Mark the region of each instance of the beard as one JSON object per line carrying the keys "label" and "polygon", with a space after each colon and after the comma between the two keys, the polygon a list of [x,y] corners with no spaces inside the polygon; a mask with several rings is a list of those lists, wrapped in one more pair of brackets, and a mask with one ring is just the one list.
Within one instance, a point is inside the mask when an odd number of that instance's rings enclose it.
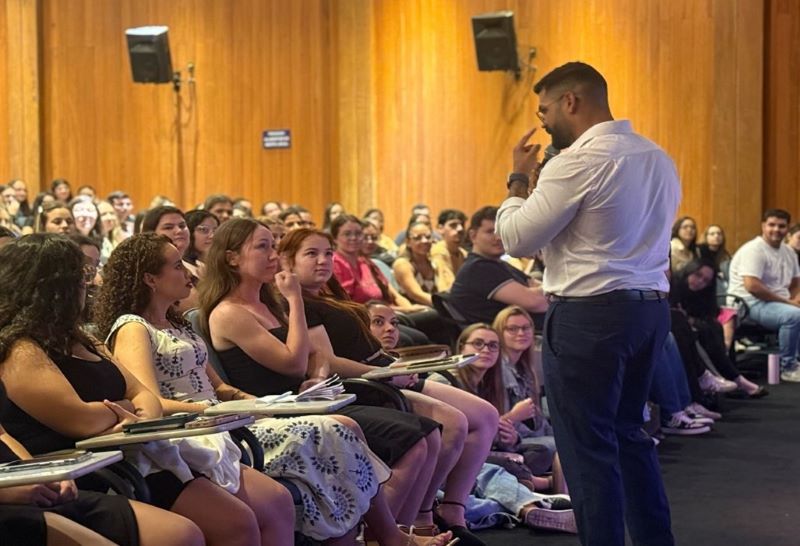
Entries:
{"label": "beard", "polygon": [[553,147],[560,151],[571,146],[575,139],[573,137],[566,128],[556,127],[558,126],[546,127],[546,132],[551,136]]}

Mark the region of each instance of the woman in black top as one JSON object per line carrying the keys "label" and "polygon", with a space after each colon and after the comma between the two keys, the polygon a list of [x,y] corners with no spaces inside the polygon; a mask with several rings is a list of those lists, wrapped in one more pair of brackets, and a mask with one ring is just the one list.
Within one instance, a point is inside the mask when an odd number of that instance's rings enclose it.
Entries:
{"label": "woman in black top", "polygon": [[[294,275],[279,270],[272,232],[255,219],[234,218],[222,224],[217,231],[209,253],[206,274],[199,286],[201,318],[212,345],[217,352],[230,382],[234,387],[258,396],[281,393],[285,390],[298,391],[329,376],[328,364],[310,344],[300,287]],[[392,477],[373,500],[372,509],[364,515],[369,528],[379,536],[382,544],[406,544],[408,537],[395,527],[395,519],[403,516],[396,510],[407,498],[427,489],[433,467],[428,458],[428,453],[438,454],[439,438],[437,423],[385,408],[348,406],[338,411],[358,422],[370,448],[393,469]],[[288,303],[288,319],[273,292],[273,284]],[[450,534],[432,538],[431,544],[441,544]]]}
{"label": "woman in black top", "polygon": [[723,328],[718,319],[720,309],[716,298],[716,273],[713,263],[702,260],[694,260],[686,265],[683,269],[671,278],[670,301],[672,308],[681,312],[673,315],[673,333],[677,332],[676,336],[689,330],[688,326],[681,329],[677,328],[678,324],[686,321],[718,371],[726,379],[734,382],[745,395],[755,399],[767,395],[766,389],[746,379],[739,371],[731,360],[724,343]]}
{"label": "woman in black top", "polygon": [[[450,386],[422,381],[410,382],[408,376],[400,376],[395,385],[404,388],[404,393],[415,413],[434,419],[443,425],[441,453],[436,462],[436,468],[430,487],[422,499],[421,510],[413,515],[417,526],[431,525],[433,501],[440,484],[444,483],[445,497],[438,510],[449,527],[464,526],[462,509],[491,445],[497,425],[498,413],[490,404],[470,394]],[[287,234],[281,242],[279,249],[283,266],[296,275],[302,287],[307,316],[324,326],[333,352],[327,355],[333,371],[344,377],[358,377],[371,370],[374,364],[381,365],[381,343],[370,331],[370,318],[365,306],[350,300],[333,275],[333,240],[331,236],[318,230],[300,229]],[[457,533],[467,544],[467,539]]]}
{"label": "woman in black top", "polygon": [[[61,235],[35,234],[0,248],[0,364],[10,403],[1,417],[4,427],[33,454],[73,447],[77,440],[120,431],[124,424],[161,416],[161,407],[156,397],[128,372],[113,361],[100,343],[87,337],[79,327],[85,290],[84,257],[78,246]],[[169,461],[161,458],[152,446],[148,454],[157,465],[146,477],[155,503],[195,522],[205,536],[207,544],[286,544],[292,537],[291,525],[286,536],[262,535],[255,513],[245,502],[204,478],[199,478],[181,457],[172,450]],[[291,503],[285,489],[277,488],[276,500]],[[161,517],[158,531],[163,534],[171,528]],[[272,500],[260,497],[261,502],[270,505]],[[135,453],[127,451],[126,456],[135,457]]]}

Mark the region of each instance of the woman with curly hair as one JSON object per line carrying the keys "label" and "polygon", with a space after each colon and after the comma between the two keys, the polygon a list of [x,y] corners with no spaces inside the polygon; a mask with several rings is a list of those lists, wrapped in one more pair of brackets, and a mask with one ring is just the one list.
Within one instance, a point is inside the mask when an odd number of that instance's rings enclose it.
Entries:
{"label": "woman with curly hair", "polygon": [[[166,413],[201,411],[219,401],[253,398],[250,394],[224,383],[207,363],[207,346],[175,309],[174,302],[185,297],[191,285],[179,252],[166,237],[144,232],[126,240],[114,252],[105,268],[105,278],[99,301],[98,329],[113,349],[115,357],[149,389],[158,396]],[[302,492],[304,511],[298,531],[317,540],[342,539],[332,543],[347,543],[361,516],[369,510],[371,498],[377,494],[380,481],[389,477],[386,468],[374,458],[359,438],[357,427],[349,419],[321,416],[309,416],[295,419],[262,419],[252,428],[265,449],[265,471],[269,476],[291,479]],[[339,473],[345,469],[353,472],[357,479],[341,480]],[[307,441],[311,434],[317,441]]]}
{"label": "woman with curly hair", "polygon": [[[157,398],[123,367],[117,365],[102,344],[90,338],[82,331],[80,321],[85,290],[84,256],[76,244],[63,237],[49,234],[35,234],[0,248],[0,364],[9,402],[3,414],[3,427],[33,455],[73,447],[78,440],[120,431],[123,425],[145,418],[161,417],[161,407]],[[193,471],[178,450],[190,447],[167,443],[142,447],[148,454],[146,481],[150,488],[154,504],[196,522],[208,544],[287,544],[292,538],[291,526],[284,530],[281,521],[263,523],[246,502],[248,496],[240,489],[235,496]],[[195,528],[186,521],[145,508],[141,513],[144,520],[154,522],[153,535],[147,535],[152,543],[161,543],[176,529]],[[275,484],[274,495],[258,494],[257,499],[281,517],[293,518],[292,504],[283,488]],[[132,517],[141,522],[138,505],[132,504],[133,514],[112,511],[107,517],[124,519],[119,523],[133,529]],[[136,466],[143,454],[134,449],[125,451],[127,460]],[[214,468],[205,468],[202,473],[213,474]],[[124,544],[136,544],[135,539],[126,540]],[[180,543],[180,538],[171,538],[171,543]]]}

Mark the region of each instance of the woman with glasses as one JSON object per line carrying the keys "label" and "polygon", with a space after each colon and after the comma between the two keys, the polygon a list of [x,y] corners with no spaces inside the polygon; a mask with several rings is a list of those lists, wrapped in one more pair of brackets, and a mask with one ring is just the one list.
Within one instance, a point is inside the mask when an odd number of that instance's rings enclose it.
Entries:
{"label": "woman with glasses", "polygon": [[202,278],[204,273],[207,253],[211,246],[215,232],[219,226],[219,221],[214,215],[207,211],[203,210],[193,210],[186,213],[184,217],[189,231],[189,245],[184,254],[184,264],[193,277]]}
{"label": "woman with glasses", "polygon": [[421,222],[414,222],[408,228],[406,234],[406,248],[403,254],[394,261],[393,272],[402,293],[410,300],[416,303],[432,307],[432,294],[447,290],[450,286],[444,286],[430,255],[433,242],[433,233],[429,224]]}
{"label": "woman with glasses", "polygon": [[499,333],[502,381],[504,388],[504,397],[492,402],[501,414],[501,421],[510,431],[511,446],[524,456],[526,464],[534,474],[542,474],[548,471],[553,465],[556,449],[552,428],[547,418],[541,412],[541,387],[535,371],[534,324],[530,315],[519,306],[509,306],[497,314],[492,327]]}

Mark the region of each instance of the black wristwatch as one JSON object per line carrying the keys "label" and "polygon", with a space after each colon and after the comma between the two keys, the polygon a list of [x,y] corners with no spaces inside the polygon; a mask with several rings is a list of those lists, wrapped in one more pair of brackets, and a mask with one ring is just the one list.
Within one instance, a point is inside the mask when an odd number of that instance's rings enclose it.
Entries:
{"label": "black wristwatch", "polygon": [[523,182],[527,188],[529,184],[530,180],[529,176],[523,173],[518,172],[514,172],[509,174],[507,182],[507,189],[510,189],[512,182]]}

